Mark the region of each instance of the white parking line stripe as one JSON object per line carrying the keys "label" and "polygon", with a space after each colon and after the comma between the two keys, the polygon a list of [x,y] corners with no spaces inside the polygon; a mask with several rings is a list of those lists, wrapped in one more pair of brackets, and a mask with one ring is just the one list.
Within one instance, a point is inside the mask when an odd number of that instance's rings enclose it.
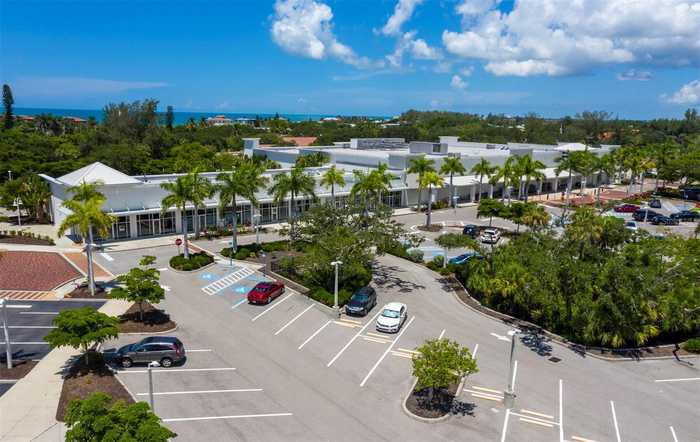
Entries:
{"label": "white parking line stripe", "polygon": [[188,353],[195,352],[211,352],[214,350],[210,349],[190,349],[185,351]]}
{"label": "white parking line stripe", "polygon": [[333,321],[335,324],[346,327],[351,328],[356,328],[361,326],[354,324],[346,323],[339,321]]}
{"label": "white parking line stripe", "polygon": [[500,391],[483,387],[477,386],[473,386],[470,388],[487,392],[494,393],[498,395],[502,395],[502,391]]}
{"label": "white parking line stripe", "polygon": [[503,398],[502,397],[492,396],[486,394],[471,392],[470,393],[472,396],[480,398],[497,402],[502,402]]}
{"label": "white parking line stripe", "polygon": [[19,381],[19,379],[0,379],[0,383],[15,383]]}
{"label": "white parking line stripe", "polygon": [[563,380],[560,379],[559,382],[559,436],[560,442],[564,442],[563,421]]}
{"label": "white parking line stripe", "polygon": [[60,313],[58,312],[20,312],[20,314],[24,314],[39,315],[57,315]]}
{"label": "white parking line stripe", "polygon": [[248,301],[247,298],[245,298],[240,301],[232,306],[231,308],[232,310],[235,309],[241,305],[247,302]]}
{"label": "white parking line stripe", "polygon": [[[231,371],[236,370],[236,368],[228,367],[224,367],[222,368],[201,368],[179,369],[154,369],[151,371],[161,373],[184,372],[196,372],[219,371]],[[149,372],[148,370],[126,370],[122,371],[118,371],[118,374],[145,373]]]}
{"label": "white parking line stripe", "polygon": [[572,436],[571,439],[572,440],[580,442],[596,442],[596,441],[589,439],[588,439],[581,437],[576,436]]}
{"label": "white parking line stripe", "polygon": [[516,359],[514,362],[513,373],[511,383],[511,385],[513,389],[514,392],[515,390],[515,384],[518,366],[518,362]]}
{"label": "white parking line stripe", "polygon": [[366,332],[365,335],[373,337],[380,339],[387,339],[387,338],[386,334],[381,334],[370,332]]}
{"label": "white parking line stripe", "polygon": [[532,416],[525,415],[512,411],[511,410],[511,415],[526,419],[543,423],[550,425],[550,426],[559,425],[559,424],[560,423],[549,420]]}
{"label": "white parking line stripe", "polygon": [[669,428],[671,432],[674,442],[678,442],[678,440],[674,429],[673,426],[669,426]]}
{"label": "white parking line stripe", "polygon": [[270,413],[268,414],[262,414],[240,415],[218,416],[204,417],[182,418],[178,418],[162,419],[163,422],[177,422],[192,421],[207,420],[230,419],[255,418],[272,417],[293,416],[293,413]]}
{"label": "white parking line stripe", "polygon": [[387,344],[391,342],[392,341],[381,339],[379,339],[367,336],[362,336],[363,339],[367,341],[378,343]]}
{"label": "white parking line stripe", "polygon": [[167,271],[169,269],[166,267],[162,267],[164,268],[158,268],[157,270],[161,272],[163,271]]}
{"label": "white parking line stripe", "polygon": [[32,308],[32,305],[20,304],[9,304],[5,307],[9,308],[24,309]]}
{"label": "white parking line stripe", "polygon": [[[153,395],[175,395],[198,394],[226,393],[253,392],[261,392],[264,390],[259,388],[255,388],[253,389],[240,389],[218,390],[209,390],[187,391],[163,392],[154,392]],[[150,394],[147,392],[143,393],[137,393],[136,396],[147,396]]]}
{"label": "white parking line stripe", "polygon": [[[15,342],[11,341],[10,344],[13,345],[17,344],[18,345],[48,345],[48,343],[47,342],[39,341],[32,341],[34,342],[29,341],[25,341]],[[5,345],[5,342],[0,342],[0,345]]]}
{"label": "white parking line stripe", "polygon": [[370,370],[360,384],[361,387],[363,387],[369,378],[379,365],[386,356],[391,350],[392,348],[415,319],[414,315],[409,321],[402,329],[396,337],[391,343],[379,359]]}
{"label": "white parking line stripe", "polygon": [[541,422],[527,418],[524,418],[520,417],[519,419],[520,421],[534,424],[551,428],[553,427],[553,425],[548,423],[542,422]]}
{"label": "white parking line stripe", "polygon": [[381,312],[382,311],[378,311],[372,319],[365,324],[343,347],[331,360],[327,365],[327,367],[330,367],[354,341],[358,337],[359,337],[370,324],[374,322]]}
{"label": "white parking line stripe", "polygon": [[500,440],[501,442],[505,442],[506,437],[507,429],[510,413],[509,407],[506,411],[503,425],[501,438]]}
{"label": "white parking line stripe", "polygon": [[617,442],[621,442],[620,433],[615,411],[614,402],[610,400],[610,403],[612,414],[614,425],[616,437]]}
{"label": "white parking line stripe", "polygon": [[280,333],[285,329],[292,324],[297,320],[305,313],[312,308],[313,308],[313,304],[311,304],[305,309],[300,313],[293,318],[276,332],[275,331],[274,335],[278,335]]}
{"label": "white parking line stripe", "polygon": [[524,409],[519,410],[523,413],[541,417],[541,418],[545,418],[551,420],[555,419],[554,418],[554,416],[549,415],[537,412],[532,411],[525,409]]}
{"label": "white parking line stripe", "polygon": [[362,325],[362,323],[361,321],[344,318],[342,318],[338,321],[346,322],[358,325]]}
{"label": "white parking line stripe", "polygon": [[440,340],[442,339],[445,334],[446,330],[447,329],[443,329],[440,334],[438,338]]}
{"label": "white parking line stripe", "polygon": [[398,347],[397,350],[402,351],[408,353],[416,354],[420,354],[420,352],[410,349],[409,349]]}
{"label": "white parking line stripe", "polygon": [[476,343],[474,349],[472,353],[472,358],[476,359],[476,355],[478,351],[479,347],[479,345],[480,344]]}
{"label": "white parking line stripe", "polygon": [[109,254],[105,253],[101,253],[100,255],[106,260],[110,262],[114,261],[114,260]]}
{"label": "white parking line stripe", "polygon": [[391,351],[392,355],[409,359],[413,359],[413,356],[409,354],[404,353],[395,351]]}
{"label": "white parking line stripe", "polygon": [[285,297],[275,303],[253,318],[252,319],[251,321],[255,322],[256,320],[267,313],[274,308],[278,306],[290,298],[294,294],[290,293]]}
{"label": "white parking line stripe", "polygon": [[57,328],[54,326],[9,326],[6,328],[23,329],[50,329]]}
{"label": "white parking line stripe", "polygon": [[658,383],[661,382],[675,382],[692,381],[696,381],[700,380],[700,377],[696,377],[698,378],[687,378],[667,379],[657,380],[653,381]]}
{"label": "white parking line stripe", "polygon": [[324,329],[333,321],[329,320],[317,330],[308,338],[298,347],[298,350],[300,350],[317,335]]}

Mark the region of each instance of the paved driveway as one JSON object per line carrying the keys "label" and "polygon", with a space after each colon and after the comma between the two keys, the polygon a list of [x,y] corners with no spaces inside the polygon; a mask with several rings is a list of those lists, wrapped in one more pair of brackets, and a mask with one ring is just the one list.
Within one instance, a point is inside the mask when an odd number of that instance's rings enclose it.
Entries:
{"label": "paved driveway", "polygon": [[[289,291],[268,306],[249,306],[235,289],[252,283],[247,275],[212,295],[202,289],[213,283],[200,277],[215,268],[189,275],[163,270],[162,283],[169,288],[164,306],[179,325],[177,333],[190,351],[187,362],[176,371],[155,373],[156,395],[156,411],[183,440],[337,441],[378,440],[424,441],[429,440],[510,440],[514,441],[611,440],[655,441],[672,439],[671,426],[679,441],[697,439],[697,400],[700,382],[684,379],[698,378],[696,368],[671,361],[613,363],[582,357],[560,346],[526,339],[516,344],[517,367],[513,377],[517,396],[515,408],[506,412],[500,400],[508,375],[507,357],[509,345],[506,335],[510,327],[465,308],[430,270],[387,255],[379,259],[373,283],[379,292],[378,306],[365,318],[336,318],[304,297]],[[468,379],[459,403],[459,413],[441,424],[424,424],[404,415],[400,403],[412,384],[410,355],[424,340],[440,336],[452,338],[475,352],[480,371]],[[400,334],[387,335],[374,331],[373,318],[388,300],[407,303],[410,317]],[[154,250],[112,253],[113,261],[102,263],[114,272],[134,264],[142,253],[155,254],[161,267],[171,251]],[[138,400],[147,400],[144,367],[133,368],[119,375]],[[221,280],[237,270],[219,265],[215,276]],[[670,379],[676,382],[653,382]]]}

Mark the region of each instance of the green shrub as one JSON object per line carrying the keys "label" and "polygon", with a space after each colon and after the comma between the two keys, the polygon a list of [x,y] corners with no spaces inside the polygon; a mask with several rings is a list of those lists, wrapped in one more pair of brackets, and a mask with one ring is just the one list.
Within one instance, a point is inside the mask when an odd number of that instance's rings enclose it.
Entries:
{"label": "green shrub", "polygon": [[189,260],[185,258],[183,254],[175,256],[170,259],[170,266],[178,270],[189,271],[201,268],[213,262],[214,258],[203,251],[198,253],[191,253]]}
{"label": "green shrub", "polygon": [[408,252],[407,253],[407,258],[411,261],[417,263],[422,263],[424,259],[424,252],[418,249],[414,249]]}
{"label": "green shrub", "polygon": [[684,343],[683,344],[683,349],[689,352],[694,353],[700,353],[700,337],[690,339]]}
{"label": "green shrub", "polygon": [[[333,306],[334,300],[334,294],[319,286],[310,287],[308,295],[309,297],[328,306]],[[353,293],[353,291],[348,290],[344,288],[338,290],[338,302],[340,306],[345,305],[349,300]]]}

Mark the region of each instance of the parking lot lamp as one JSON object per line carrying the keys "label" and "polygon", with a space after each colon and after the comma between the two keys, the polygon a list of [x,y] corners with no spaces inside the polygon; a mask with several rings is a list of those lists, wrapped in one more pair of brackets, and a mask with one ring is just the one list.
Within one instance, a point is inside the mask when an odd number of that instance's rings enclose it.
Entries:
{"label": "parking lot lamp", "polygon": [[22,201],[18,196],[14,201],[13,205],[17,208],[17,215],[18,225],[21,229],[21,209]]}
{"label": "parking lot lamp", "polygon": [[343,263],[340,261],[334,261],[330,264],[335,267],[335,271],[334,292],[334,303],[333,308],[337,316],[340,317],[340,310],[338,302],[338,277],[339,267]]}
{"label": "parking lot lamp", "polygon": [[160,366],[159,362],[155,361],[149,362],[148,368],[149,394],[149,400],[151,411],[155,414],[154,404],[153,381],[152,373],[152,369]]}
{"label": "parking lot lamp", "polygon": [[513,390],[513,382],[514,360],[515,340],[520,331],[518,330],[512,330],[507,333],[511,338],[511,342],[509,360],[509,369],[507,383],[507,389],[504,393],[504,404],[508,410],[513,408],[515,397],[516,396]]}
{"label": "parking lot lamp", "polygon": [[3,327],[4,336],[6,353],[7,367],[8,369],[12,369],[12,355],[11,346],[8,329],[6,308],[7,304],[7,300],[3,298],[4,299],[0,299],[0,306],[2,311]]}
{"label": "parking lot lamp", "polygon": [[260,244],[259,232],[260,228],[260,222],[261,214],[257,213],[253,215],[254,224],[256,233],[256,245]]}

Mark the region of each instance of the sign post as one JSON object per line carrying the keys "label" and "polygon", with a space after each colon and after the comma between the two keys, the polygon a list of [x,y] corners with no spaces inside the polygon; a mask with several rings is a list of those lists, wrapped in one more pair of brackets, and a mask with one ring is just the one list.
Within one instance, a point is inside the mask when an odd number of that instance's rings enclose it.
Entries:
{"label": "sign post", "polygon": [[182,240],[179,238],[178,237],[175,241],[175,243],[178,249],[178,257],[180,254],[180,245],[182,244]]}

